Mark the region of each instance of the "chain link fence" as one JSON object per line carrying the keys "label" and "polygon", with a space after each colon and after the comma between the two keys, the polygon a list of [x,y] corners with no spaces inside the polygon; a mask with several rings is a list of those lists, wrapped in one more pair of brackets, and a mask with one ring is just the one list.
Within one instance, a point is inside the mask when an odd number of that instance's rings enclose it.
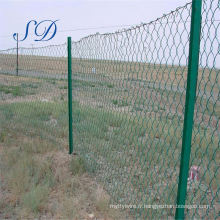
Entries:
{"label": "chain link fence", "polygon": [[51,146],[55,147],[68,146],[67,140],[68,134],[68,127],[67,88],[67,61],[64,56],[67,56],[66,44],[57,46],[51,46],[43,48],[18,48],[18,63],[17,60],[17,48],[0,51],[0,145],[7,145],[8,142],[14,142],[14,146],[22,142],[21,146],[25,147],[30,145],[34,147],[38,144],[43,148],[51,149]]}
{"label": "chain link fence", "polygon": [[[183,135],[190,39],[190,31],[192,4],[188,3],[152,22],[113,33],[97,34],[86,37],[77,42],[72,42],[72,51],[73,141],[73,150],[83,158],[88,171],[104,184],[105,188],[112,197],[112,207],[118,208],[124,205],[129,205],[130,215],[136,218],[158,219],[175,218],[175,208],[160,208],[156,205],[176,205],[180,169],[181,151]],[[187,219],[199,218],[212,219],[217,219],[219,210],[218,202],[219,184],[218,180],[219,158],[219,140],[220,132],[219,119],[220,115],[219,86],[219,70],[220,66],[219,47],[219,26],[218,15],[220,11],[218,0],[202,0],[202,14],[198,77],[196,99],[194,113],[190,161],[187,189],[186,205],[199,205],[194,208],[185,208],[185,215]],[[62,138],[67,137],[68,125],[66,117],[67,111],[67,44],[39,48],[19,48],[19,55],[18,78],[16,74],[16,48],[0,52],[0,76],[6,84],[19,83],[12,86],[17,86],[19,90],[23,91],[24,81],[29,83],[31,87],[37,84],[37,88],[27,89],[35,94],[24,93],[27,99],[21,96],[22,101],[35,100],[35,107],[27,105],[23,116],[28,117],[30,109],[40,108],[39,117],[49,116],[45,120],[45,124],[58,123],[47,132],[42,129],[41,133],[46,136],[59,130],[56,140],[62,142]],[[4,89],[6,85],[1,85],[0,93],[8,97],[0,100],[0,110],[4,109],[5,101],[11,103],[10,99],[18,101],[18,97],[14,98],[13,94]],[[208,208],[198,206],[208,204]],[[147,208],[152,204],[155,208]],[[20,113],[19,108],[15,110]],[[8,120],[12,120],[9,115]]]}

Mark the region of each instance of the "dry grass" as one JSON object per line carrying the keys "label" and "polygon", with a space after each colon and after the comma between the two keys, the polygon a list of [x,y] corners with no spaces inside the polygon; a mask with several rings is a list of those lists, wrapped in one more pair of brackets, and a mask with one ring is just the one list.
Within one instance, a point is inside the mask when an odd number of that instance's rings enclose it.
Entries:
{"label": "dry grass", "polygon": [[[83,168],[83,161],[76,156],[69,156],[67,150],[50,144],[48,141],[37,138],[26,137],[18,134],[21,138],[7,137],[1,144],[0,153],[1,163],[0,168],[1,172],[0,203],[0,219],[13,218],[24,219],[29,218],[62,219],[116,219],[123,218],[122,214],[109,208],[109,197],[103,189],[101,185],[97,184],[90,176],[88,176]],[[91,218],[88,216],[95,216]]]}
{"label": "dry grass", "polygon": [[[68,132],[66,96],[66,82],[60,81],[42,80],[0,75],[0,84],[5,86],[8,90],[1,91],[0,102],[0,219],[32,219],[36,218],[49,219],[126,219],[125,214],[109,208],[109,196],[100,184],[90,176],[86,172],[83,159],[77,155],[73,156],[68,155],[68,151],[67,136]],[[22,89],[22,93],[15,95],[13,92],[13,85]]]}
{"label": "dry grass", "polygon": [[2,75],[0,75],[0,104],[12,103],[17,102],[26,102],[35,101],[37,100],[42,101],[42,100],[55,102],[61,100],[66,100],[67,98],[66,94],[67,90],[66,81],[62,80],[45,79],[41,79],[24,77],[20,77],[18,78],[14,76]]}
{"label": "dry grass", "polygon": [[[67,96],[66,81],[47,79],[33,79],[24,77],[0,76],[1,83],[5,85],[9,92],[7,95],[3,90],[3,98],[0,102],[0,119],[12,122],[13,127],[7,126],[0,130],[0,141],[6,146],[11,145],[10,138],[18,139],[15,144],[20,150],[12,147],[8,162],[10,168],[17,160],[20,168],[16,172],[20,173],[14,184],[8,184],[13,192],[12,201],[24,207],[14,214],[22,217],[39,214],[42,216],[61,218],[70,218],[77,216],[88,218],[94,215],[111,219],[120,214],[108,209],[109,197],[101,186],[84,173],[86,169],[95,175],[100,180],[105,181],[105,188],[118,203],[145,201],[149,204],[168,203],[176,203],[177,183],[181,145],[185,97],[184,91],[171,91],[161,88],[155,88],[139,80],[126,72],[118,73],[121,65],[126,63],[119,63],[116,69],[110,69],[110,62],[105,62],[106,68],[97,62],[97,74],[91,76],[90,70],[95,63],[84,61],[80,62],[85,66],[75,65],[80,70],[73,80],[73,99],[79,103],[74,103],[73,113],[74,125],[74,146],[83,157],[71,159],[67,158],[67,152],[59,147],[67,145],[68,124],[66,116],[67,107],[65,101]],[[198,98],[195,108],[195,118],[191,161],[191,165],[201,166],[201,184],[206,186],[207,192],[199,186],[194,186],[189,189],[188,204],[206,202],[210,204],[216,204],[218,185],[216,175],[218,167],[219,154],[217,152],[218,140],[217,135],[220,129],[218,125],[219,111],[219,101],[204,98]],[[172,219],[175,210],[168,211],[160,210],[132,210],[135,215],[139,216],[164,217],[168,215]],[[24,167],[36,167],[36,160],[42,165],[36,168],[39,174],[35,179],[40,183],[34,188],[29,188],[29,183],[32,178],[26,177],[28,172]],[[190,214],[199,217],[204,216],[213,218],[217,209],[212,209],[208,215],[192,210]],[[15,135],[18,130],[22,130],[34,136],[32,141],[20,134]],[[22,156],[33,155],[35,159],[15,160],[22,152],[26,154]],[[18,96],[14,96],[12,85],[22,88],[22,93]],[[46,176],[46,184],[42,184],[43,179],[38,177]],[[211,82],[215,92],[217,82]],[[162,82],[166,82],[166,76],[162,78],[158,77]],[[19,182],[25,180],[24,184],[20,187]],[[53,175],[39,175],[52,172]],[[156,76],[154,70],[151,79]],[[36,149],[35,143],[41,143]],[[173,83],[177,82],[179,78],[175,78]],[[103,70],[106,76],[100,75]],[[42,196],[49,193],[46,199]],[[89,72],[81,72],[83,68]],[[113,72],[118,79],[113,78]],[[19,143],[26,143],[20,147]],[[16,132],[11,132],[12,127]]]}
{"label": "dry grass", "polygon": [[[186,85],[187,71],[187,67],[185,66],[170,65],[158,64],[154,64],[139,62],[127,62],[123,61],[111,60],[73,59],[73,72],[77,74],[80,73],[84,73],[93,74],[93,70],[95,67],[96,73],[104,77],[109,77],[115,80],[127,80],[129,79],[142,80],[161,83],[161,82],[169,84],[176,85],[183,87]],[[67,58],[61,57],[55,57],[43,56],[19,55],[19,69],[28,71],[45,73],[50,74],[67,74]],[[218,85],[220,84],[220,80],[218,76],[219,69],[199,68],[198,80],[200,89],[215,93],[218,92]],[[0,54],[0,70],[11,71],[11,70],[15,71],[16,67],[16,55],[8,54]]]}

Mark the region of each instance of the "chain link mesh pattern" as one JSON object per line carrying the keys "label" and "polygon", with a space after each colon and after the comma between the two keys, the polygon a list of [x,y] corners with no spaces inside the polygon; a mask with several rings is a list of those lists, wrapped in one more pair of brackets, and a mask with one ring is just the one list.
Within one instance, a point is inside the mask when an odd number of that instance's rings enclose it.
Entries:
{"label": "chain link mesh pattern", "polygon": [[191,167],[191,174],[193,171],[193,166],[197,165],[199,178],[197,182],[189,181],[188,183],[187,200],[187,204],[193,204],[210,205],[211,209],[196,209],[186,210],[186,217],[190,219],[197,218],[202,218],[217,219],[219,211],[219,179],[218,175],[219,167],[220,124],[219,126],[220,112],[220,81],[219,77],[220,67],[220,53],[219,49],[220,41],[219,43],[220,36],[219,21],[215,21],[218,19],[220,12],[220,2],[216,0],[212,1],[203,1],[202,16],[202,21],[200,55],[199,71],[197,87],[197,94],[194,115],[194,121],[190,167]]}
{"label": "chain link mesh pattern", "polygon": [[[187,70],[187,66],[190,25],[186,20],[190,20],[191,4],[189,4],[153,22],[112,34],[97,35],[91,36],[73,44],[73,100],[78,102],[73,124],[74,132],[75,148],[87,161],[88,169],[96,175],[98,179],[104,182],[105,187],[112,196],[114,204],[133,204],[140,205],[149,204],[153,205],[160,204],[175,204],[176,200],[183,125],[184,110]],[[174,215],[175,209],[146,209],[142,208],[132,209],[133,216],[158,219]]]}
{"label": "chain link mesh pattern", "polygon": [[[84,158],[88,171],[104,184],[105,188],[111,196],[113,205],[135,205],[130,209],[132,217],[139,218],[157,219],[174,218],[175,208],[150,209],[143,206],[148,205],[168,204],[175,205],[176,201],[181,150],[186,90],[191,14],[191,2],[152,22],[113,33],[100,34],[92,35],[72,43],[73,93],[73,124],[74,150]],[[207,1],[203,0],[201,47],[196,102],[195,107],[192,146],[186,205],[210,205],[209,209],[196,208],[192,209],[184,209],[187,219],[198,218],[216,219],[219,211],[217,206],[219,187],[217,175],[219,164],[219,118],[220,114],[219,91],[219,23],[216,18],[219,13],[219,0]],[[62,97],[56,88],[66,88],[67,71],[66,44],[62,45],[31,49],[19,48],[19,78],[23,79],[28,76],[35,77],[42,82],[38,97],[55,101],[59,100],[59,106],[65,106],[64,89]],[[16,75],[16,49],[0,51],[0,73]],[[55,106],[63,112],[67,111],[60,107]],[[32,77],[31,84],[37,82]],[[44,89],[50,92],[43,94]],[[7,82],[13,82],[11,77]]]}
{"label": "chain link mesh pattern", "polygon": [[[37,144],[43,148],[49,149],[67,145],[68,130],[67,86],[67,59],[61,56],[67,56],[66,44],[63,45],[46,47],[44,48],[19,48],[19,52],[18,61],[19,61],[18,76],[17,75],[17,63],[16,48],[3,51],[0,51],[0,145],[7,146],[7,142],[14,142],[14,147],[19,146],[26,147],[32,145],[34,150]],[[37,148],[35,153],[38,153]]]}
{"label": "chain link mesh pattern", "polygon": [[[65,44],[59,45],[49,46],[38,48],[18,48],[18,76],[25,76],[43,78],[67,79],[67,50],[66,52],[67,45]],[[16,47],[12,49],[4,50],[0,51],[0,73],[12,75],[16,75],[17,63],[17,52]]]}
{"label": "chain link mesh pattern", "polygon": [[[158,219],[174,216],[174,209],[144,209],[143,204],[175,204],[176,200],[181,149],[186,86],[190,28],[191,3],[148,24],[117,32],[113,34],[93,35],[73,44],[73,99],[78,103],[75,109],[74,132],[75,147],[87,161],[88,169],[104,182],[106,188],[112,196],[114,204],[134,204],[139,205],[143,207],[131,209],[134,216]],[[186,214],[189,218],[199,218],[204,217],[213,218],[217,217],[218,184],[217,180],[218,160],[217,148],[219,147],[219,84],[217,62],[219,38],[218,33],[219,23],[215,22],[219,8],[217,1],[203,1],[202,32],[200,59],[200,66],[198,78],[198,88],[194,122],[191,161],[188,184],[187,205],[200,204],[210,205],[211,209],[186,209]],[[215,33],[211,37],[208,32]]]}

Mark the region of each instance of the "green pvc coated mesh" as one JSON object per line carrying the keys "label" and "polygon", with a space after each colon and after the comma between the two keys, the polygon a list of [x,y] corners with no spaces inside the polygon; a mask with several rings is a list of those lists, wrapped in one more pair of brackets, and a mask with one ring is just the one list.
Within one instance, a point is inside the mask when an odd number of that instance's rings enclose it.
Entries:
{"label": "green pvc coated mesh", "polygon": [[[156,205],[175,205],[176,202],[182,141],[187,75],[191,14],[191,3],[189,3],[152,22],[112,33],[92,35],[72,43],[73,115],[73,132],[74,152],[78,153],[85,161],[88,171],[104,184],[105,188],[111,196],[111,203],[113,208],[118,208],[124,205],[130,205],[128,217],[132,218],[165,219],[173,218],[175,214],[175,208],[161,208]],[[0,118],[3,119],[0,128],[11,127],[10,123],[3,123],[6,119],[14,125],[19,125],[17,129],[23,128],[26,132],[39,135],[43,138],[50,137],[51,140],[60,144],[65,144],[68,130],[67,116],[67,44],[39,48],[19,48],[19,59],[18,76],[16,76],[16,48],[0,52],[0,71],[1,75],[0,104]],[[185,208],[186,219],[198,218],[217,219],[219,210],[218,201],[219,184],[218,180],[220,127],[219,76],[220,61],[219,50],[219,22],[220,6],[218,0],[203,0],[200,58],[194,119],[192,146],[186,201],[186,205],[208,205],[208,207]],[[37,130],[36,126],[43,128]],[[35,118],[32,113],[37,113]]]}
{"label": "green pvc coated mesh", "polygon": [[174,216],[176,209],[146,209],[143,205],[172,204],[176,203],[183,126],[185,95],[187,76],[187,66],[190,26],[191,4],[187,5],[150,23],[112,34],[94,35],[72,44],[73,68],[73,100],[77,103],[74,109],[73,121],[74,131],[74,147],[85,159],[89,170],[95,174],[98,179],[104,182],[105,187],[112,197],[112,204],[133,205],[137,206],[130,210],[135,217],[155,218],[156,219]]}
{"label": "green pvc coated mesh", "polygon": [[[72,44],[73,64],[73,99],[76,103],[74,110],[74,147],[85,159],[89,170],[100,180],[105,183],[105,187],[112,196],[112,205],[135,205],[131,211],[135,217],[160,219],[173,217],[175,209],[164,208],[152,209],[143,206],[176,204],[180,158],[181,153],[187,74],[191,13],[191,4],[186,5],[152,22],[114,33],[93,35]],[[218,214],[217,207],[219,184],[218,186],[217,175],[219,155],[217,151],[219,144],[219,62],[219,23],[216,19],[219,12],[218,1],[204,1],[202,13],[202,32],[197,96],[195,110],[191,158],[186,205],[210,205],[209,209],[202,207],[184,209],[189,219],[194,218],[217,218]]]}
{"label": "green pvc coated mesh", "polygon": [[211,207],[207,209],[202,209],[198,208],[184,211],[188,219],[198,218],[209,219],[217,219],[219,215],[219,166],[220,156],[219,152],[220,140],[220,125],[219,121],[220,117],[220,80],[219,76],[220,70],[220,30],[219,25],[220,5],[219,1],[213,0],[215,1],[202,1],[202,20],[200,54],[200,58],[197,88],[197,94],[194,115],[194,121],[190,167],[191,167],[191,174],[196,167],[198,170],[198,181],[188,181],[187,197],[186,204],[208,205]]}
{"label": "green pvc coated mesh", "polygon": [[[18,77],[17,74],[17,62],[16,49],[11,49],[0,52],[0,147],[4,146],[8,147],[14,143],[14,147],[18,147],[22,146],[21,149],[31,146],[33,151],[37,154],[40,150],[45,148],[49,151],[58,147],[68,146],[68,116],[67,93],[67,59],[61,56],[67,56],[66,44],[62,45],[43,48],[19,48],[18,67]],[[18,155],[16,153],[14,157]]]}

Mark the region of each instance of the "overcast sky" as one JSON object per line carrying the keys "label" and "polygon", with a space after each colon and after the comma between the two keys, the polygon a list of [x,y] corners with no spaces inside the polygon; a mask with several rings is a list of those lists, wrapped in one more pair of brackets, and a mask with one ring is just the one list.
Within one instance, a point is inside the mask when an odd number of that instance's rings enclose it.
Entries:
{"label": "overcast sky", "polygon": [[[49,44],[60,44],[66,42],[66,37],[70,35],[74,41],[78,40],[83,37],[97,32],[102,33],[115,31],[122,28],[120,27],[104,28],[97,28],[96,27],[108,26],[131,25],[149,22],[177,8],[184,5],[191,0],[0,0],[0,50],[15,47],[16,43],[12,36],[15,31],[19,33],[20,37],[23,37],[25,33],[26,25],[30,20],[35,20],[39,22],[46,19],[53,20],[60,19],[57,23],[58,33],[50,42],[34,42],[35,37],[33,33],[34,29],[33,23],[30,27],[30,33],[27,39],[19,45],[26,47],[30,47],[33,43],[35,47],[48,45]],[[82,29],[86,28],[94,28],[96,29],[75,31],[59,32],[65,30]]]}

